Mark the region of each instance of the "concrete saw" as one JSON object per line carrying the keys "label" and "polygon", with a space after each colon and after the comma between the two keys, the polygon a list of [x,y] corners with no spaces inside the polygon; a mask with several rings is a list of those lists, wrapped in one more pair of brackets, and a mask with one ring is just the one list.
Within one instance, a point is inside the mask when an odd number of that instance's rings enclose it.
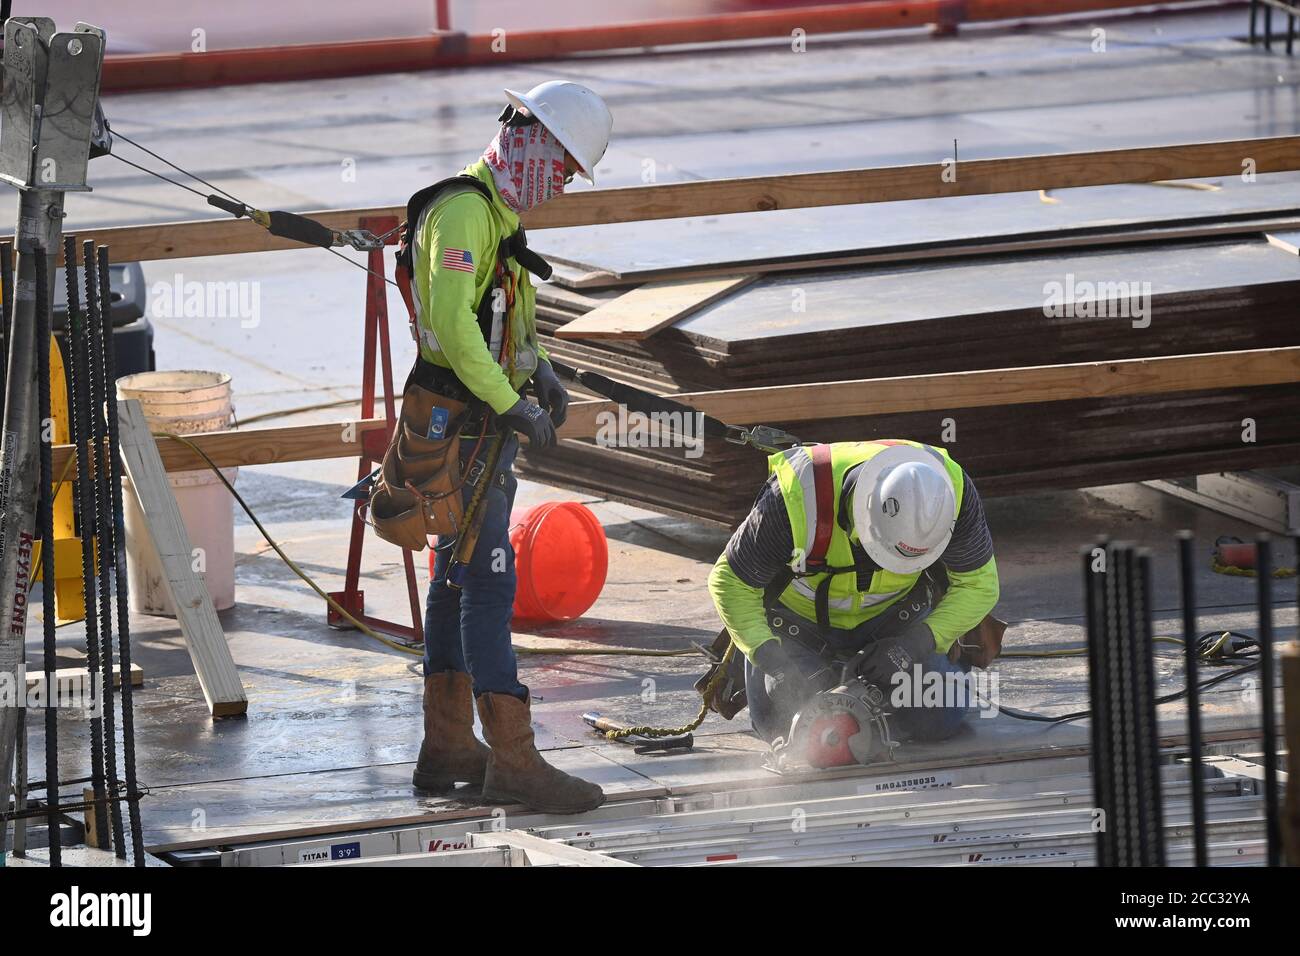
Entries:
{"label": "concrete saw", "polygon": [[893,750],[898,744],[891,736],[884,695],[877,687],[850,675],[850,668],[846,667],[843,683],[817,694],[794,716],[788,738],[773,745],[773,769],[781,773],[807,769],[819,769],[868,764],[892,759]]}

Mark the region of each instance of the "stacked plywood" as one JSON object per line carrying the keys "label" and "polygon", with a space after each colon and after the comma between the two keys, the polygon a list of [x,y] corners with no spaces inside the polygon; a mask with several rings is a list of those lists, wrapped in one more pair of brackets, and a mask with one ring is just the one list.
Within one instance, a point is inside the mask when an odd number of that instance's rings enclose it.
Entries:
{"label": "stacked plywood", "polygon": [[[662,394],[680,392],[1300,345],[1300,270],[1295,259],[1259,238],[1251,241],[1202,243],[1048,256],[956,261],[922,266],[872,267],[766,277],[644,341],[554,339],[554,330],[613,293],[542,293],[538,320],[547,347],[556,357]],[[1074,401],[800,422],[788,430],[813,441],[902,436],[947,445],[988,495],[1300,462],[1300,391],[1290,385],[1147,397]],[[764,474],[763,456],[752,450],[710,440],[702,457],[691,458],[681,449],[609,449],[571,440],[555,451],[524,456],[520,470],[532,478],[728,524],[745,513]],[[1095,316],[1077,295],[1073,307],[1054,308],[1054,295],[1087,282],[1130,283],[1141,314]],[[1256,442],[1242,442],[1245,419],[1254,420]]]}

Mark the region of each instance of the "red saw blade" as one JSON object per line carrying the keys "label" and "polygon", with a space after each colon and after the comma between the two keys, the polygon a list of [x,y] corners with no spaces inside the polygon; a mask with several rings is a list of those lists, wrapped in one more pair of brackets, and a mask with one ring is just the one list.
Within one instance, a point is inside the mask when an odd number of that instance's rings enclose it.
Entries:
{"label": "red saw blade", "polygon": [[819,717],[808,731],[807,762],[817,769],[854,765],[857,761],[849,746],[849,740],[860,732],[861,728],[857,720],[850,714],[841,713]]}

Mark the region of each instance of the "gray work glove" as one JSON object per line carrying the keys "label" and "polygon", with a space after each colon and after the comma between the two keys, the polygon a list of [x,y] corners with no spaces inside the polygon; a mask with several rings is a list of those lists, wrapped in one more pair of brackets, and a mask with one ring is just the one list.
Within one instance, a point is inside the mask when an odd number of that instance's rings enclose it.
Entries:
{"label": "gray work glove", "polygon": [[567,407],[569,403],[569,396],[549,362],[540,360],[537,368],[533,374],[532,379],[539,402],[543,408],[547,410],[556,428],[562,427],[567,417]]}
{"label": "gray work glove", "polygon": [[884,692],[889,690],[894,674],[899,672],[910,673],[914,664],[921,662],[936,650],[933,633],[923,620],[910,625],[898,634],[883,636],[867,649],[858,667],[858,674],[865,683],[873,684]]}
{"label": "gray work glove", "polygon": [[765,641],[756,649],[752,658],[753,664],[766,675],[772,677],[777,686],[777,693],[786,697],[793,707],[798,707],[810,694],[808,684],[803,674],[790,658],[779,639]]}
{"label": "gray work glove", "polygon": [[500,422],[525,435],[528,439],[531,448],[547,448],[556,445],[556,433],[551,417],[544,408],[521,398],[504,413],[498,416]]}

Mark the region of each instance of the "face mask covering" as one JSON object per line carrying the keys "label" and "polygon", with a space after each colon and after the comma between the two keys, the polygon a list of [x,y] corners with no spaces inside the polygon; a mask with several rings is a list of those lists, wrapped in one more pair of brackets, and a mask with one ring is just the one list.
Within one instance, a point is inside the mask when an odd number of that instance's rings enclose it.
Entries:
{"label": "face mask covering", "polygon": [[499,193],[507,205],[517,213],[522,213],[562,193],[565,185],[565,149],[539,121],[514,127],[503,124],[497,136],[484,152],[483,157],[491,170]]}

